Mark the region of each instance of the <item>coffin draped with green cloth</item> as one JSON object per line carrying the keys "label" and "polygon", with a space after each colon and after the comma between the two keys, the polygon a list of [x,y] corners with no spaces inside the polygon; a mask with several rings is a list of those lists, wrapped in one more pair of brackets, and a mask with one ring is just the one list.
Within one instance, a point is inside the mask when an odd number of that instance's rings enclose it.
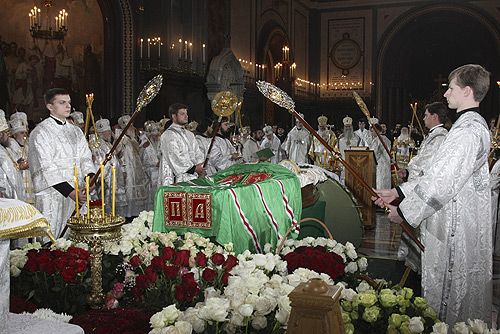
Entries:
{"label": "coffin draped with green cloth", "polygon": [[265,163],[258,164],[238,164],[214,175],[210,178],[201,178],[169,186],[161,186],[156,194],[153,231],[164,232],[174,231],[180,234],[187,232],[194,232],[213,239],[220,244],[233,243],[235,252],[239,254],[248,249],[253,252],[262,252],[266,243],[276,246],[285,236],[289,228],[293,226],[288,238],[297,238],[302,207],[300,183],[296,175],[280,165]]}

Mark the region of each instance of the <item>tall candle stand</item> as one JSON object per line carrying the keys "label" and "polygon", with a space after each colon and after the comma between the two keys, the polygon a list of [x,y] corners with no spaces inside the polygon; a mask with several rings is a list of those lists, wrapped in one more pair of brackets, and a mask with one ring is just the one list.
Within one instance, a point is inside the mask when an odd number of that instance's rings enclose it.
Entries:
{"label": "tall candle stand", "polygon": [[87,243],[90,248],[91,278],[91,292],[87,297],[87,301],[92,309],[97,309],[101,308],[104,302],[104,296],[102,286],[102,262],[104,243],[109,242],[118,242],[121,238],[121,227],[125,222],[125,218],[107,213],[103,215],[100,203],[99,205],[91,206],[89,215],[72,216],[67,223],[70,229],[70,234],[69,239],[75,242],[80,242]]}

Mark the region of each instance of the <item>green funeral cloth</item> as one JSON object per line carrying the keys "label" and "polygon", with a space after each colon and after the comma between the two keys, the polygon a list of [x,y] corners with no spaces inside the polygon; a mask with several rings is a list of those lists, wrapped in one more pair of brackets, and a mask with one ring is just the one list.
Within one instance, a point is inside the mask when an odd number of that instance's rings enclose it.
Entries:
{"label": "green funeral cloth", "polygon": [[219,244],[233,243],[234,251],[238,254],[248,249],[253,252],[262,252],[266,243],[276,246],[293,223],[295,227],[287,238],[296,238],[298,234],[298,223],[301,217],[302,207],[300,184],[296,175],[280,165],[268,163],[242,164],[235,165],[208,178],[200,178],[175,185],[160,187],[156,193],[153,231],[162,232],[174,231],[180,234],[187,232],[194,232],[206,237],[214,238]]}

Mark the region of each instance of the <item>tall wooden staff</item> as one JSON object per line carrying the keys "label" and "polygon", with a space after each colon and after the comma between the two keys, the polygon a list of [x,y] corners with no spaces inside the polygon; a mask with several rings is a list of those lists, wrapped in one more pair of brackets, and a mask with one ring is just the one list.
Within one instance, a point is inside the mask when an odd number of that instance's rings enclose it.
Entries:
{"label": "tall wooden staff", "polygon": [[[382,138],[380,133],[376,127],[372,125],[372,128],[380,141],[384,149],[389,156],[389,159],[392,161],[390,166],[391,170],[391,174],[393,181],[394,185],[399,185],[398,178],[398,168],[397,164],[392,158],[390,151],[385,142]],[[370,122],[371,116],[367,107],[363,100],[359,95],[359,94],[353,91],[353,95],[359,107],[368,120],[368,125]]]}
{"label": "tall wooden staff", "polygon": [[230,116],[238,107],[238,99],[236,95],[230,91],[221,91],[216,94],[213,99],[211,105],[213,112],[218,116],[218,120],[212,132],[212,138],[209,147],[207,151],[205,160],[203,164],[203,168],[205,168],[207,164],[209,159],[209,155],[213,147],[213,145],[221,124],[222,118]]}
{"label": "tall wooden staff", "polygon": [[[422,136],[424,136],[424,131],[421,123],[419,117],[418,119],[417,110],[417,102],[413,103],[415,104],[410,104],[411,109],[413,114],[413,117],[417,119],[417,122],[419,126],[419,128],[421,132]],[[413,118],[412,119],[413,121]]]}
{"label": "tall wooden staff", "polygon": [[[258,81],[256,84],[259,90],[263,95],[276,104],[287,109],[298,121],[302,123],[307,130],[315,137],[319,140],[319,141],[332,155],[336,157],[339,161],[368,192],[374,197],[379,197],[378,195],[366,181],[357,173],[356,169],[349,164],[341,157],[340,153],[334,151],[332,147],[295,111],[295,105],[293,100],[283,91],[270,83],[263,81]],[[403,230],[408,236],[412,240],[416,243],[419,248],[424,252],[424,246],[416,236],[408,223],[404,222],[401,225]]]}

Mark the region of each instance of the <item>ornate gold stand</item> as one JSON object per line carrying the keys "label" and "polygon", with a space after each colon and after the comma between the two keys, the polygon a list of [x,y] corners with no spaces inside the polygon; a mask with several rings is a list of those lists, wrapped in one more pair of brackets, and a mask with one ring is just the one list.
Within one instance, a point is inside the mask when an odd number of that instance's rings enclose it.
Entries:
{"label": "ornate gold stand", "polygon": [[75,216],[71,217],[67,224],[70,229],[70,234],[69,239],[76,242],[83,242],[88,244],[90,248],[91,272],[92,289],[90,294],[87,299],[92,309],[98,309],[103,306],[104,296],[102,289],[102,267],[103,245],[106,242],[113,242],[118,241],[121,237],[121,227],[125,222],[124,217],[114,216],[106,213],[103,218],[101,207],[90,208],[90,221],[88,215],[81,215],[79,218]]}

